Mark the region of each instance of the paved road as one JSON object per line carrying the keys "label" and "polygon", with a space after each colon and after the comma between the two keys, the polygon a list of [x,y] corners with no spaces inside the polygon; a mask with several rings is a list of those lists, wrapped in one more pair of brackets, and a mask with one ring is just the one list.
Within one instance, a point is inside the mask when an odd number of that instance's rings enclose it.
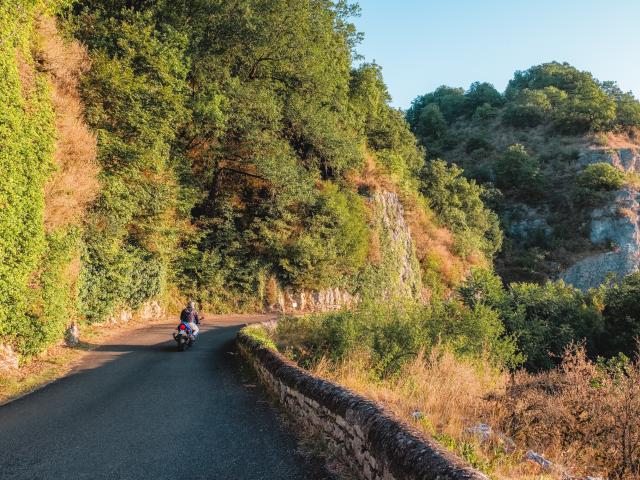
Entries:
{"label": "paved road", "polygon": [[195,347],[186,352],[177,352],[170,336],[175,324],[156,325],[119,336],[90,354],[72,374],[34,393],[0,408],[0,479],[111,479],[187,479],[314,479],[325,478],[317,460],[304,458],[297,453],[296,441],[281,424],[278,416],[257,390],[243,380],[234,346],[234,336],[240,325],[257,318],[237,317],[218,317],[207,322]]}

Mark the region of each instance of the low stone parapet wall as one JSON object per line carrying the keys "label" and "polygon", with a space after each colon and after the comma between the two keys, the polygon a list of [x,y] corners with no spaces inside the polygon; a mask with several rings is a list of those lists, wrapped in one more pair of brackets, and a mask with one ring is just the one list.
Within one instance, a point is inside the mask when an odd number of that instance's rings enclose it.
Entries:
{"label": "low stone parapet wall", "polygon": [[264,347],[252,337],[241,331],[238,335],[237,342],[241,354],[254,368],[259,378],[268,390],[275,395],[288,414],[303,427],[316,434],[320,434],[329,442],[335,444],[335,450],[340,460],[351,467],[364,480],[488,480],[487,476],[475,470],[433,441],[410,427],[379,405],[340,386],[312,375],[275,351]]}

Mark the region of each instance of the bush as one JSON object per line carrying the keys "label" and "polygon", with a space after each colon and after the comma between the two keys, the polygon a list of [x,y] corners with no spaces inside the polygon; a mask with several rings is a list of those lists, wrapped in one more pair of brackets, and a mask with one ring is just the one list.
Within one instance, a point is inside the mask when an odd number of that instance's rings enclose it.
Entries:
{"label": "bush", "polygon": [[513,195],[529,202],[540,197],[546,186],[546,180],[540,170],[539,162],[535,159],[530,157],[525,148],[521,144],[516,144],[509,147],[505,153],[495,161],[496,185],[500,188],[506,190],[510,190]]}
{"label": "bush", "polygon": [[582,188],[593,191],[610,191],[619,190],[624,185],[625,179],[624,173],[617,168],[607,163],[600,162],[589,165],[583,170],[579,174],[577,178],[577,184]]}
{"label": "bush", "polygon": [[428,306],[413,304],[391,305],[365,304],[356,310],[299,318],[288,318],[279,322],[277,330],[277,342],[305,367],[312,367],[324,358],[334,362],[340,362],[360,353],[365,353],[371,357],[373,371],[378,378],[384,378],[399,371],[404,363],[416,357],[421,350],[428,352],[437,345],[443,344],[462,358],[490,358],[494,366],[501,368],[513,367],[522,360],[515,350],[514,341],[505,335],[504,328],[495,311],[483,305],[468,308],[456,301],[435,301]]}
{"label": "bush", "polygon": [[593,362],[588,359],[584,348],[575,346],[565,349],[560,367],[534,376],[522,371],[512,377],[505,394],[493,397],[486,409],[498,413],[495,427],[513,439],[516,444],[544,453],[546,458],[556,459],[562,463],[563,470],[576,478],[594,476],[619,480],[637,478],[640,474],[640,363],[623,358],[608,362]]}
{"label": "bush", "polygon": [[602,355],[613,356],[621,352],[630,357],[636,353],[640,336],[640,273],[635,273],[624,278],[619,284],[615,285],[606,291],[604,302],[605,306],[603,311],[604,323],[604,330],[601,343]]}

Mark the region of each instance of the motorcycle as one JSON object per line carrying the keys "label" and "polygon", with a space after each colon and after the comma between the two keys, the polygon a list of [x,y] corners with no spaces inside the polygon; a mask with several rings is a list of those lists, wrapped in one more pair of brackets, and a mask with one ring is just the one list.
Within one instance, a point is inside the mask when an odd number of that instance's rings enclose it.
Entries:
{"label": "motorcycle", "polygon": [[192,346],[196,342],[197,335],[194,335],[192,330],[188,323],[180,322],[177,328],[177,333],[173,334],[174,339],[177,343],[179,351],[183,351]]}

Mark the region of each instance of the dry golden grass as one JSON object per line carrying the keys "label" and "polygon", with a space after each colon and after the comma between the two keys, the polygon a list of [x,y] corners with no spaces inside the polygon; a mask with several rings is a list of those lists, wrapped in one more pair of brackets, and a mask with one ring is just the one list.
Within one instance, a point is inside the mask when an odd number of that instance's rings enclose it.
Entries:
{"label": "dry golden grass", "polygon": [[[638,141],[638,136],[637,129],[633,129],[627,132],[609,132],[605,134],[599,134],[605,137],[601,139],[606,141],[606,145],[602,145],[602,147],[615,149],[632,148],[639,148],[640,144]],[[598,144],[602,142],[598,137],[594,143]]]}
{"label": "dry golden grass", "polygon": [[[365,352],[354,352],[347,361],[337,364],[322,360],[312,372],[334,381],[385,405],[402,418],[494,477],[501,479],[576,479],[588,476],[622,480],[640,478],[640,362],[633,363],[622,369],[608,370],[589,361],[583,347],[572,347],[566,351],[561,367],[548,372],[533,375],[522,370],[512,375],[498,371],[484,361],[459,359],[444,348],[436,347],[428,355],[421,355],[405,365],[398,376],[380,381],[372,377],[369,358]],[[552,467],[544,471],[540,465],[524,458],[529,449],[552,461]],[[480,424],[488,424],[493,430],[484,440],[469,429]]]}
{"label": "dry golden grass", "polygon": [[65,42],[58,32],[54,20],[43,16],[38,22],[39,45],[36,54],[40,69],[49,74],[52,86],[52,100],[56,116],[56,127],[57,139],[54,159],[57,167],[45,187],[45,226],[49,231],[78,222],[82,219],[85,209],[95,198],[99,189],[98,174],[99,170],[96,161],[96,138],[84,122],[84,111],[78,90],[79,77],[89,68],[89,58],[85,49],[76,42]]}

